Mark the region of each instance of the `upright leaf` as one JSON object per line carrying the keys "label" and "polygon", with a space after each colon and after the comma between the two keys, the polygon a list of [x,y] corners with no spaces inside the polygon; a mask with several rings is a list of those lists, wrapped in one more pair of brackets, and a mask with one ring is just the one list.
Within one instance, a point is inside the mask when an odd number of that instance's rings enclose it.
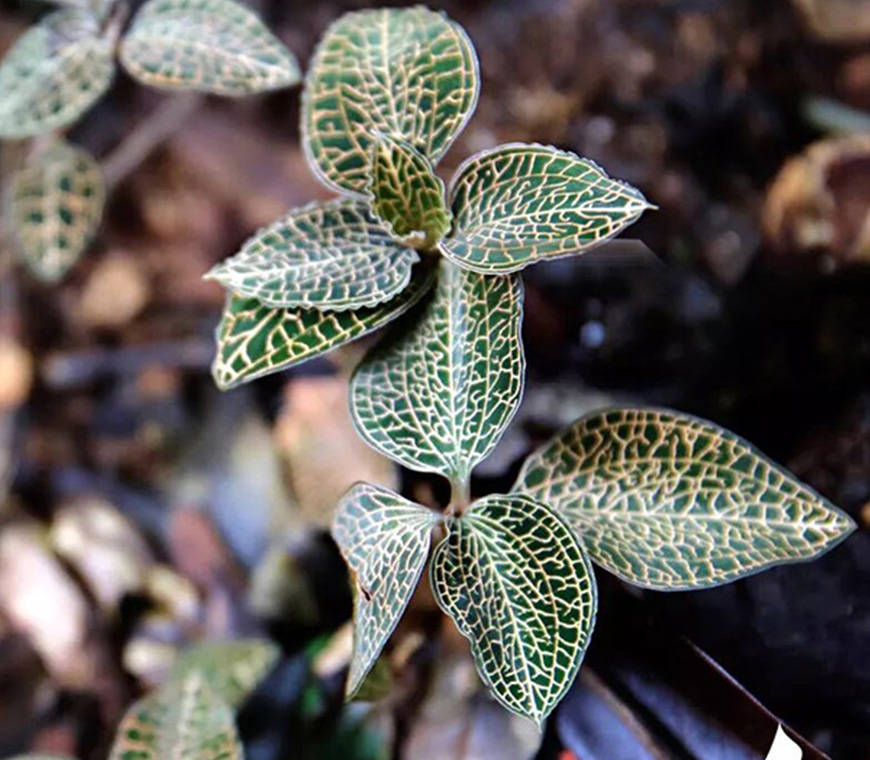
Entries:
{"label": "upright leaf", "polygon": [[312,308],[335,311],[373,306],[393,298],[408,285],[413,265],[420,259],[416,252],[394,242],[365,204],[357,200],[344,199],[325,203],[317,203],[292,211],[284,218],[258,233],[246,242],[240,252],[212,270],[207,276],[218,281],[238,296],[257,299],[263,306]]}
{"label": "upright leaf", "polygon": [[513,488],[553,507],[574,527],[594,561],[631,583],[659,590],[679,590],[715,586],[780,563],[812,558],[826,552],[855,528],[851,519],[739,437],[711,423],[669,411],[624,408],[594,413],[576,422],[527,459]]}
{"label": "upright leaf", "polygon": [[350,489],[339,503],[332,534],[352,572],[355,588],[354,619],[354,648],[346,688],[348,699],[356,694],[399,621],[417,586],[429,553],[432,528],[441,518],[439,514],[412,502],[382,487],[361,483]]}
{"label": "upright leaf", "polygon": [[121,45],[120,60],[131,75],[148,85],[171,90],[194,90],[228,96],[237,96],[292,86],[301,79],[297,60],[250,9],[232,0],[149,0],[137,14]]}
{"label": "upright leaf", "polygon": [[365,10],[345,14],[327,30],[311,62],[303,94],[302,117],[303,142],[312,167],[329,188],[363,195],[367,184],[371,144],[376,131],[407,141],[434,164],[439,160],[468,120],[476,105],[479,87],[477,58],[471,42],[459,26],[440,13],[418,6],[412,8]]}
{"label": "upright leaf", "polygon": [[169,682],[157,691],[134,703],[121,721],[110,755],[110,760],[165,760],[169,758],[189,758],[193,760],[242,760],[242,748],[235,728],[232,709],[214,693],[199,674],[194,674],[183,680]]}
{"label": "upright leaf", "polygon": [[508,144],[471,157],[459,169],[450,190],[454,224],[454,234],[440,245],[444,253],[462,266],[483,273],[505,273],[518,271],[535,261],[579,253],[615,235],[638,218],[650,205],[638,190],[622,182],[610,178],[593,162],[571,153],[540,145]]}
{"label": "upright leaf", "polygon": [[77,260],[92,239],[101,220],[105,198],[103,178],[98,164],[87,153],[64,142],[58,141],[34,155],[11,180],[7,220],[20,248],[23,261],[37,278],[50,282],[58,281]]}
{"label": "upright leaf", "polygon": [[174,664],[170,678],[180,681],[193,674],[198,674],[213,692],[232,708],[236,709],[241,705],[275,664],[280,654],[278,647],[264,639],[239,639],[224,641],[212,641],[196,644],[181,654]]}
{"label": "upright leaf", "polygon": [[107,90],[114,72],[113,40],[100,34],[98,19],[87,10],[75,8],[65,8],[52,13],[26,32],[14,45],[0,64],[0,138],[23,138],[70,125]]}
{"label": "upright leaf", "polygon": [[435,548],[431,568],[432,586],[438,603],[470,641],[478,672],[505,708],[534,720],[539,726],[569,688],[580,665],[594,625],[597,602],[596,588],[591,566],[569,526],[555,513],[524,495],[492,495],[476,502],[461,516],[448,522],[448,536]]}
{"label": "upright leaf", "polygon": [[376,306],[352,311],[328,312],[315,309],[288,309],[263,306],[256,299],[228,296],[222,319],[217,329],[217,353],[212,366],[213,377],[220,388],[227,389],[262,376],[289,368],[373,331],[409,310],[431,286],[434,278],[432,268],[422,263],[413,275],[409,286],[392,300]]}
{"label": "upright leaf", "polygon": [[392,237],[401,243],[416,249],[429,250],[450,230],[451,216],[445,205],[444,183],[434,173],[430,162],[407,142],[381,134],[374,141],[369,188],[372,198],[372,210],[388,229]]}
{"label": "upright leaf", "polygon": [[492,450],[518,407],[522,395],[525,365],[521,335],[522,309],[522,286],[518,277],[484,277],[442,260],[434,295],[392,340],[385,340],[358,366],[351,383],[351,412],[360,435],[376,449],[413,470],[439,472],[457,483],[465,482],[472,468]]}

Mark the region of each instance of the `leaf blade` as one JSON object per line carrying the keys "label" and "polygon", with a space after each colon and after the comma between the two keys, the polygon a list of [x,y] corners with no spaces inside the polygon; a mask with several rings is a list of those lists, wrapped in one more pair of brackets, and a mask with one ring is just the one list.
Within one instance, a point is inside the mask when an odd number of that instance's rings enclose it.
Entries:
{"label": "leaf blade", "polygon": [[609,177],[594,162],[549,146],[516,143],[504,145],[471,157],[461,165],[450,187],[451,208],[454,216],[454,233],[441,243],[442,252],[460,265],[482,273],[503,274],[518,271],[536,261],[579,253],[617,234],[651,206],[635,188]]}
{"label": "leaf blade", "polygon": [[351,380],[351,411],[357,431],[374,448],[410,469],[441,473],[455,482],[465,482],[472,468],[494,448],[519,406],[524,386],[525,360],[521,336],[523,291],[521,281],[515,277],[484,277],[442,260],[435,292],[394,340],[386,340],[372,351],[357,368]]}
{"label": "leaf blade", "polygon": [[232,0],[149,0],[138,12],[121,44],[120,61],[132,76],[147,85],[168,90],[194,90],[226,96],[240,96],[293,86],[302,79],[299,66],[294,56],[268,29],[254,12]]}
{"label": "leaf blade", "polygon": [[222,319],[216,331],[217,351],[212,367],[212,373],[218,387],[225,390],[266,375],[289,368],[371,332],[406,312],[426,293],[435,278],[432,269],[424,264],[418,266],[408,287],[392,300],[374,307],[354,311],[326,312],[315,309],[286,309],[266,307],[255,300],[228,295]]}
{"label": "leaf blade", "polygon": [[68,126],[90,107],[109,87],[114,73],[113,40],[100,34],[98,21],[87,9],[65,8],[51,13],[21,36],[0,64],[0,138],[24,138]]}
{"label": "leaf blade", "polygon": [[356,695],[399,621],[417,586],[428,558],[432,527],[440,521],[440,515],[382,487],[361,483],[352,487],[339,503],[332,534],[353,574],[355,586],[354,615],[354,647],[346,687],[347,699]]}
{"label": "leaf blade", "polygon": [[394,239],[403,244],[420,250],[429,250],[449,232],[452,217],[444,202],[444,183],[435,175],[430,162],[409,143],[383,134],[378,134],[373,143],[370,180],[367,186],[372,198],[372,211],[381,221]]}
{"label": "leaf blade", "polygon": [[627,408],[598,411],[577,421],[526,460],[513,488],[551,505],[572,524],[595,562],[632,584],[659,590],[680,590],[715,586],[782,563],[815,557],[831,548],[855,528],[850,518],[736,435],[706,421],[669,411]]}
{"label": "leaf blade", "polygon": [[211,641],[195,644],[180,654],[173,665],[169,678],[181,681],[196,673],[220,699],[233,709],[237,709],[247,698],[278,660],[280,653],[279,647],[266,640],[252,638],[223,641]]}
{"label": "leaf blade", "polygon": [[473,503],[470,509],[449,523],[448,536],[436,547],[431,566],[431,582],[438,604],[470,641],[478,672],[497,700],[512,712],[532,718],[539,726],[569,688],[582,661],[594,625],[597,606],[597,591],[591,565],[569,526],[551,510],[524,495],[490,496]]}
{"label": "leaf blade", "polygon": [[[317,48],[308,72],[302,99],[301,129],[307,158],[315,173],[330,189],[363,195],[368,179],[368,164],[373,133],[379,131],[407,141],[435,165],[465,125],[476,105],[479,88],[478,64],[474,48],[463,29],[442,14],[417,6],[412,8],[368,10],[347,13],[329,27]],[[406,87],[406,81],[415,81],[416,87]]]}
{"label": "leaf blade", "polygon": [[105,187],[100,167],[88,153],[63,141],[57,141],[30,159],[13,177],[10,184],[8,219],[24,262],[36,277],[47,282],[58,282],[75,263],[94,237],[101,220],[105,201]]}
{"label": "leaf blade", "polygon": [[133,704],[122,720],[109,756],[111,760],[129,760],[132,756],[139,760],[163,760],[168,757],[191,757],[197,760],[242,760],[242,749],[236,730],[231,709],[210,690],[200,675],[194,674],[181,681],[170,681],[158,690]]}
{"label": "leaf blade", "polygon": [[230,291],[243,297],[256,299],[265,306],[285,308],[313,308],[332,311],[370,307],[394,298],[408,285],[413,265],[420,259],[416,252],[394,242],[364,203],[348,198],[330,202],[312,204],[289,212],[287,216],[257,233],[246,242],[239,253],[212,269],[206,277],[217,281]]}

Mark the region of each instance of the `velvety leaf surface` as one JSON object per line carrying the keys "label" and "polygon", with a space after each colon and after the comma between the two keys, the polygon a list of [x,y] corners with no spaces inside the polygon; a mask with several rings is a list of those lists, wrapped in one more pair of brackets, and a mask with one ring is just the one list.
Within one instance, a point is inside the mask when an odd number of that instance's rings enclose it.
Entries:
{"label": "velvety leaf surface", "polygon": [[450,229],[451,215],[445,204],[445,191],[443,182],[434,173],[430,162],[407,142],[384,135],[378,135],[374,142],[369,190],[372,196],[372,210],[385,225],[394,239],[413,248],[427,250],[433,247]]}
{"label": "velvety leaf surface", "polygon": [[169,758],[189,758],[193,760],[241,760],[243,756],[231,708],[213,692],[199,674],[195,674],[182,681],[170,681],[157,691],[134,703],[121,722],[110,755],[110,760],[165,760]]}
{"label": "velvety leaf surface", "polygon": [[371,306],[390,300],[408,285],[413,265],[420,259],[417,252],[395,243],[363,202],[344,199],[336,201],[310,205],[290,212],[284,219],[259,232],[246,242],[239,253],[214,268],[208,275],[237,295],[256,299],[265,306],[314,308],[336,311]]}
{"label": "velvety leaf surface", "polygon": [[372,331],[401,315],[414,305],[430,287],[434,279],[432,267],[420,265],[413,274],[409,286],[392,300],[373,307],[350,311],[328,312],[312,309],[264,307],[257,299],[228,296],[222,319],[217,329],[217,353],[212,366],[213,377],[220,388],[227,389],[262,376],[283,370],[319,355]]}
{"label": "velvety leaf surface", "polygon": [[428,557],[432,527],[442,518],[439,514],[412,502],[382,487],[366,484],[357,484],[345,495],[339,504],[332,532],[334,538],[352,572],[355,585],[354,624],[354,648],[346,688],[347,697],[354,697],[398,622],[416,588]]}
{"label": "velvety leaf surface", "polygon": [[105,195],[103,178],[99,166],[88,153],[59,140],[29,159],[25,166],[14,175],[11,181],[7,219],[18,244],[23,261],[35,276],[44,281],[54,282],[60,279],[77,260],[92,239],[102,217]]}
{"label": "velvety leaf surface", "polygon": [[454,217],[454,233],[441,244],[443,252],[462,266],[485,273],[505,273],[517,271],[536,261],[579,253],[615,235],[638,218],[650,206],[639,191],[625,183],[612,179],[595,163],[572,153],[541,145],[508,144],[472,157],[460,167],[450,189],[451,205]]}
{"label": "velvety leaf surface", "polygon": [[130,74],[146,84],[164,89],[194,90],[228,96],[237,96],[292,86],[301,79],[297,60],[250,9],[232,0],[149,0],[137,14],[121,45],[120,59]]}
{"label": "velvety leaf surface", "polygon": [[376,131],[405,140],[436,164],[474,111],[479,89],[477,57],[463,29],[442,14],[419,6],[413,8],[366,10],[345,14],[327,30],[311,62],[303,95],[302,127],[304,148],[314,170],[330,188],[362,194],[367,186],[371,144]]}
{"label": "velvety leaf surface", "polygon": [[83,9],[66,8],[51,13],[21,36],[0,64],[0,138],[23,138],[66,126],[72,123],[106,91],[114,73],[113,40],[100,36],[99,23],[91,13]]}
{"label": "velvety leaf surface", "polygon": [[816,557],[831,548],[855,528],[850,518],[737,436],[709,422],[668,411],[626,408],[597,412],[579,420],[527,459],[513,488],[555,508],[575,529],[595,562],[629,582],[654,589],[675,590],[715,586],[780,563]]}
{"label": "velvety leaf surface", "polygon": [[238,708],[277,662],[280,652],[277,646],[264,639],[240,639],[238,640],[206,642],[197,644],[182,653],[175,662],[170,678],[177,680],[182,680],[192,674],[199,674],[213,692],[232,708]]}
{"label": "velvety leaf surface", "polygon": [[522,395],[525,365],[521,335],[523,290],[517,277],[487,277],[461,269],[447,260],[441,260],[435,293],[396,336],[390,336],[364,359],[355,372],[351,385],[351,410],[359,433],[376,449],[411,469],[441,473],[455,482],[464,483],[473,467],[493,449],[518,407]]}
{"label": "velvety leaf surface", "polygon": [[472,504],[465,514],[448,522],[448,536],[435,548],[431,568],[432,586],[438,603],[470,641],[478,672],[504,707],[533,719],[539,726],[569,688],[580,665],[594,625],[597,601],[595,582],[591,566],[569,526],[554,512],[529,498],[518,494],[489,496]]}

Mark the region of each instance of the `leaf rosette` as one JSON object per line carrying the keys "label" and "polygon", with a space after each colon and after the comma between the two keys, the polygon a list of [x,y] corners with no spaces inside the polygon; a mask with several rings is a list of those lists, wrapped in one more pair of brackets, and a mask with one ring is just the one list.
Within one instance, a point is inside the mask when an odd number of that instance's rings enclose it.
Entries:
{"label": "leaf rosette", "polygon": [[[328,28],[314,55],[305,81],[301,118],[304,151],[317,178],[344,198],[297,209],[249,239],[238,253],[212,269],[207,276],[220,282],[230,294],[218,340],[215,380],[224,388],[303,362],[369,331],[335,323],[366,321],[419,281],[411,271],[432,266],[431,259],[446,256],[456,268],[484,275],[507,275],[539,260],[581,252],[621,231],[650,206],[636,189],[608,177],[599,166],[568,152],[537,145],[508,145],[474,156],[463,164],[448,194],[435,166],[469,121],[479,97],[479,68],[475,50],[465,31],[442,13],[419,8],[366,10],[347,13]],[[244,368],[238,362],[239,322],[253,326],[255,312],[257,325],[244,342]],[[306,344],[307,350],[281,351],[288,339]],[[207,0],[150,0],[166,4],[203,3]],[[513,361],[512,373],[522,373],[522,361]],[[480,282],[479,287],[497,290],[504,286]],[[430,318],[443,324],[443,309]],[[447,270],[438,266],[440,283]],[[235,368],[227,370],[230,355]]]}

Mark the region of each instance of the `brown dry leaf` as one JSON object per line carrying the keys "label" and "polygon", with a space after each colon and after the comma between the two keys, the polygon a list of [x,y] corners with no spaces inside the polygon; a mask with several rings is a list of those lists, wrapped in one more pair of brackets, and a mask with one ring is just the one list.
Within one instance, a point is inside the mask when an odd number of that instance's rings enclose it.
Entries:
{"label": "brown dry leaf", "polygon": [[31,354],[14,338],[7,336],[0,336],[0,413],[11,410],[21,405],[28,397],[32,383],[33,375],[33,362]]}
{"label": "brown dry leaf", "polygon": [[154,561],[145,542],[130,522],[109,503],[98,497],[83,497],[61,507],[54,519],[50,534],[50,541],[57,552],[76,569],[101,607],[107,611],[114,611],[124,595],[142,589],[148,568]]}
{"label": "brown dry leaf", "polygon": [[150,296],[150,288],[142,269],[130,255],[113,255],[100,262],[90,275],[84,287],[79,300],[77,312],[78,320],[87,327],[116,329],[124,326],[139,314],[146,305]]}
{"label": "brown dry leaf", "polygon": [[830,42],[856,43],[870,40],[870,0],[793,0],[804,18],[809,29],[815,36]]}
{"label": "brown dry leaf", "polygon": [[825,139],[811,145],[802,153],[790,159],[781,169],[769,190],[762,213],[763,228],[769,245],[779,253],[823,253],[838,261],[870,260],[870,134],[858,134],[845,137]]}
{"label": "brown dry leaf", "polygon": [[276,423],[275,434],[278,449],[286,465],[290,483],[303,516],[314,525],[325,527],[330,525],[334,508],[341,495],[355,482],[364,481],[397,490],[397,473],[391,462],[366,445],[355,432],[350,417],[347,400],[348,382],[343,376],[327,377],[305,377],[292,380],[286,387],[283,408]]}
{"label": "brown dry leaf", "polygon": [[88,609],[84,596],[49,550],[41,530],[34,524],[17,523],[5,526],[0,534],[0,608],[13,628],[27,637],[55,679],[63,685],[82,688],[93,681],[95,666],[90,651],[86,646]]}

